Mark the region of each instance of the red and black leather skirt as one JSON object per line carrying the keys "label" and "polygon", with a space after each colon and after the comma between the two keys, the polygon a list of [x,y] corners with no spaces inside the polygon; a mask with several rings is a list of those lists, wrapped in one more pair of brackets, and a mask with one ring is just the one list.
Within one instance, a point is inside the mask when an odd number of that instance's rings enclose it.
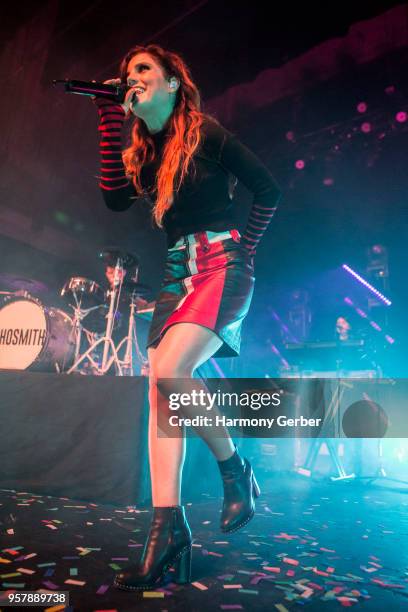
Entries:
{"label": "red and black leather skirt", "polygon": [[251,257],[245,247],[239,244],[240,237],[237,229],[221,232],[205,231],[183,236],[168,252],[163,281],[156,302],[146,347],[156,347],[166,331],[173,324],[184,322],[194,323],[211,329],[224,341],[214,357],[230,357],[239,355],[242,323],[249,309],[253,292],[255,279]]}

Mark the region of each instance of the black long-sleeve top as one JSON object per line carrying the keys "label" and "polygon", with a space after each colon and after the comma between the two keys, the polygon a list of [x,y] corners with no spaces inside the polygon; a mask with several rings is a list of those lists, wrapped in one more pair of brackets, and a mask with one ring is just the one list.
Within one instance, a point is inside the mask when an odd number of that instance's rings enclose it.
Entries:
{"label": "black long-sleeve top", "polygon": [[[174,192],[174,202],[163,218],[163,227],[167,235],[169,248],[182,236],[204,230],[223,231],[235,228],[238,222],[234,203],[231,197],[231,175],[237,178],[253,195],[253,203],[241,241],[253,254],[276,209],[280,196],[279,188],[268,170],[258,158],[232,134],[210,118],[206,118],[201,128],[201,141],[193,156],[195,171],[190,168],[178,192]],[[106,204],[111,210],[126,211],[139,198],[133,185],[126,176],[121,154],[121,131],[125,115],[123,109],[105,100],[98,100],[101,138],[101,175],[100,186]],[[167,129],[151,135],[155,149],[155,160],[142,168],[141,181],[145,193],[155,200],[155,181],[167,136]]]}

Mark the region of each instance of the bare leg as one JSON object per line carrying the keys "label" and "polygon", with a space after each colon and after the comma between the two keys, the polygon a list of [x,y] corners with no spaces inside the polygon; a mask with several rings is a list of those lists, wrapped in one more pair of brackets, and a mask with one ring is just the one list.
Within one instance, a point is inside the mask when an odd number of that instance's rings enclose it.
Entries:
{"label": "bare leg", "polygon": [[[149,421],[149,455],[152,485],[153,506],[165,506],[180,505],[181,474],[185,453],[185,441],[182,430],[179,437],[158,436],[157,426],[158,418],[158,410],[168,410],[168,391],[157,386],[157,379],[190,378],[195,370],[218,350],[222,343],[219,337],[212,331],[199,325],[188,323],[179,323],[170,327],[156,349],[149,349],[150,372],[149,389],[150,414]],[[218,461],[224,461],[234,454],[234,446],[227,429],[223,432],[224,436],[219,438],[220,432],[215,436],[210,427],[196,427],[196,432],[206,442]],[[195,389],[201,384],[198,379],[194,383]],[[183,412],[188,417],[188,410],[183,408]],[[196,406],[193,414],[197,414]]]}

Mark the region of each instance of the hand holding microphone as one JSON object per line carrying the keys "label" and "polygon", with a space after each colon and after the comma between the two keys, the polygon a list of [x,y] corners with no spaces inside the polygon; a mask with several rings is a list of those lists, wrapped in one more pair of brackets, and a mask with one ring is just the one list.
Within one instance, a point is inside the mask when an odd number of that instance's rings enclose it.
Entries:
{"label": "hand holding microphone", "polygon": [[53,85],[63,84],[66,93],[71,93],[93,97],[93,99],[98,98],[107,99],[117,104],[120,104],[126,113],[129,111],[132,105],[137,103],[137,95],[134,87],[130,87],[122,82],[120,78],[105,80],[103,83],[94,81],[89,82],[85,81],[65,79],[63,80],[53,80]]}
{"label": "hand holding microphone", "polygon": [[[138,101],[136,93],[134,87],[126,86],[127,91],[126,91],[124,99],[120,103],[120,104],[125,112],[127,114],[131,109],[132,104],[136,104]],[[116,86],[122,85],[121,78],[115,78],[104,81],[104,84]]]}

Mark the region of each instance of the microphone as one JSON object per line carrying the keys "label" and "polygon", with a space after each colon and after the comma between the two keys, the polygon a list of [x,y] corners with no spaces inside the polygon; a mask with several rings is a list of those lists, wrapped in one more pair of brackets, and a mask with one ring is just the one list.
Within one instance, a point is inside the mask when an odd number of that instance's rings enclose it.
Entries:
{"label": "microphone", "polygon": [[131,88],[122,83],[118,85],[106,84],[99,82],[93,82],[68,79],[57,80],[53,80],[53,85],[63,85],[66,93],[71,93],[80,95],[91,96],[108,99],[120,103],[124,101],[127,91]]}

